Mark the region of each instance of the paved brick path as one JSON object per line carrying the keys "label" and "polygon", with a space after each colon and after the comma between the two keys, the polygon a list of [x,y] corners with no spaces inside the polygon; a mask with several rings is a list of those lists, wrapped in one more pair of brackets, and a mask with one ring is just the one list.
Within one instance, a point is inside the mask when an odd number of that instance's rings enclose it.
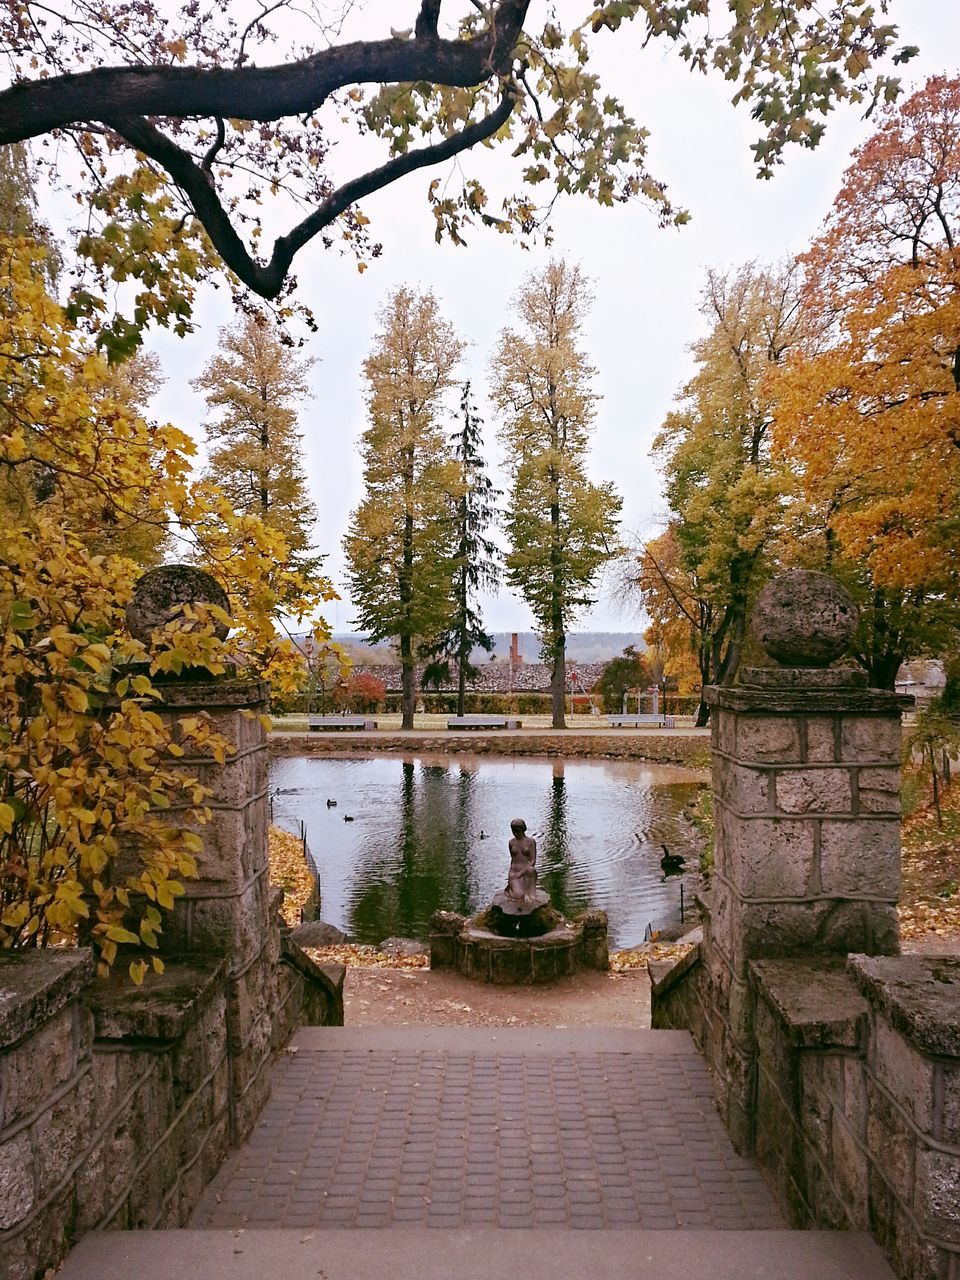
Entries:
{"label": "paved brick path", "polygon": [[194,1214],[191,1227],[340,1227],[437,1226],[761,1229],[784,1225],[754,1164],[735,1155],[713,1105],[707,1070],[685,1033],[588,1030],[372,1029],[305,1029],[275,1067],[272,1097],[249,1141],[227,1161]]}

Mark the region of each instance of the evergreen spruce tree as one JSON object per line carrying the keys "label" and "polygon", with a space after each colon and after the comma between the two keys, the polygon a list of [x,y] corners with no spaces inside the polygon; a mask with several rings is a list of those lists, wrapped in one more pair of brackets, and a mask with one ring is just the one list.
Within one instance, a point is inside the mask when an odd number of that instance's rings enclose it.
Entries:
{"label": "evergreen spruce tree", "polygon": [[365,365],[369,422],[362,441],[365,497],[352,514],[344,544],[351,596],[357,610],[356,623],[373,643],[390,638],[397,640],[402,669],[402,726],[412,729],[416,697],[415,658],[435,648],[438,637],[448,630],[454,610],[453,577],[456,549],[454,511],[458,493],[458,467],[440,425],[447,391],[454,385],[454,373],[463,345],[440,315],[434,295],[400,288],[390,296],[381,313],[381,329]]}
{"label": "evergreen spruce tree", "polygon": [[459,427],[453,435],[452,448],[458,471],[458,490],[454,520],[456,545],[453,566],[454,611],[449,628],[438,639],[423,677],[424,684],[446,683],[450,678],[450,661],[455,660],[458,677],[458,715],[464,715],[466,682],[476,677],[477,671],[470,660],[474,648],[478,647],[489,653],[493,648],[493,638],[486,632],[475,598],[479,590],[496,588],[500,580],[499,549],[485,534],[497,516],[496,499],[501,495],[487,473],[483,452],[482,423],[471,397],[471,383],[464,383],[461,399]]}

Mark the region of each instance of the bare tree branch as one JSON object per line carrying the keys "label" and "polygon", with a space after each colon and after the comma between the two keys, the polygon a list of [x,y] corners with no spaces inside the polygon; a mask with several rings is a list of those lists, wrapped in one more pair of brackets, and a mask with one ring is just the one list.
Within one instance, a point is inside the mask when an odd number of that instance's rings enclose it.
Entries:
{"label": "bare tree branch", "polygon": [[510,117],[517,99],[513,86],[507,88],[497,108],[484,118],[469,125],[448,139],[404,154],[338,188],[292,230],[276,240],[269,263],[257,263],[234,228],[205,167],[145,119],[117,119],[110,126],[129,143],[162,166],[185,193],[223,261],[247,287],[266,299],[278,296],[296,253],[351,205],[412,171],[447,160],[494,135]]}
{"label": "bare tree branch", "polygon": [[[409,40],[359,41],[319,51],[297,61],[270,67],[185,67],[164,65],[107,67],[20,83],[0,93],[0,144],[21,141],[87,121],[113,122],[140,116],[175,119],[217,117],[264,121],[314,113],[338,88],[365,83],[383,84],[419,80],[464,87],[479,85],[506,73],[529,6],[529,0],[499,0],[489,29],[468,40],[442,40],[431,34]],[[431,9],[430,0],[426,0],[420,14]]]}

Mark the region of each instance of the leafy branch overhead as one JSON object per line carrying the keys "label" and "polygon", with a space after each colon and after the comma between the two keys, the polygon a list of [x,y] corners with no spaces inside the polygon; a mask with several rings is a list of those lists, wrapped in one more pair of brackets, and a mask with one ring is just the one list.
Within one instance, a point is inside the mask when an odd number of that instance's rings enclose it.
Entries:
{"label": "leafy branch overhead", "polygon": [[[844,99],[869,105],[896,96],[899,81],[876,68],[886,55],[901,63],[915,51],[897,44],[897,29],[880,21],[887,4],[842,0],[822,14],[810,0],[738,0],[722,33],[709,26],[707,0],[623,0],[599,5],[568,29],[528,0],[391,6],[395,23],[409,16],[410,29],[393,28],[378,39],[354,39],[352,5],[280,1],[246,18],[227,0],[169,8],[147,0],[122,0],[109,6],[18,0],[0,12],[0,47],[9,68],[10,86],[0,94],[0,142],[71,138],[84,160],[80,203],[93,209],[96,224],[82,247],[101,273],[140,281],[137,323],[187,324],[195,284],[224,263],[243,286],[272,300],[289,290],[296,253],[318,235],[327,247],[342,241],[363,261],[379,252],[356,202],[419,169],[435,166],[482,144],[505,144],[519,163],[511,189],[494,197],[476,178],[464,174],[458,190],[434,181],[428,191],[439,235],[459,241],[472,223],[528,237],[540,228],[559,193],[582,193],[604,205],[639,197],[654,205],[662,222],[685,221],[646,164],[647,133],[604,88],[590,61],[598,40],[632,27],[644,43],[668,41],[693,68],[723,74],[763,128],[754,149],[761,174],[768,175],[789,142],[815,146],[830,108]],[[337,174],[333,146],[346,129],[384,143],[378,161],[350,175]],[[267,193],[279,200],[290,227],[263,250],[261,217]],[[130,176],[130,152],[138,157],[139,174]],[[95,311],[94,295],[85,292],[80,303]],[[168,258],[162,273],[154,265],[160,251]]]}

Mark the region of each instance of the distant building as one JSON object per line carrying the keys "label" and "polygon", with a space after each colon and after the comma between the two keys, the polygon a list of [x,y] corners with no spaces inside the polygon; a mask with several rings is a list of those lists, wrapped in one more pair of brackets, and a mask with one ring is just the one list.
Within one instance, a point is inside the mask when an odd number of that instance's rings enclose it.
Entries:
{"label": "distant building", "polygon": [[[551,667],[542,663],[528,663],[520,659],[516,663],[509,661],[488,662],[477,668],[477,677],[466,685],[469,693],[549,693],[551,684]],[[567,678],[566,685],[568,693],[581,693],[592,688],[599,678],[606,664],[601,662],[589,663],[568,662],[566,666]],[[356,665],[353,669],[355,673],[369,672],[383,681],[388,693],[401,692],[401,666],[372,666]],[[435,690],[433,686],[425,692],[457,692],[457,670],[452,666],[450,680]],[[422,665],[416,669],[416,682],[419,690],[423,669]]]}

